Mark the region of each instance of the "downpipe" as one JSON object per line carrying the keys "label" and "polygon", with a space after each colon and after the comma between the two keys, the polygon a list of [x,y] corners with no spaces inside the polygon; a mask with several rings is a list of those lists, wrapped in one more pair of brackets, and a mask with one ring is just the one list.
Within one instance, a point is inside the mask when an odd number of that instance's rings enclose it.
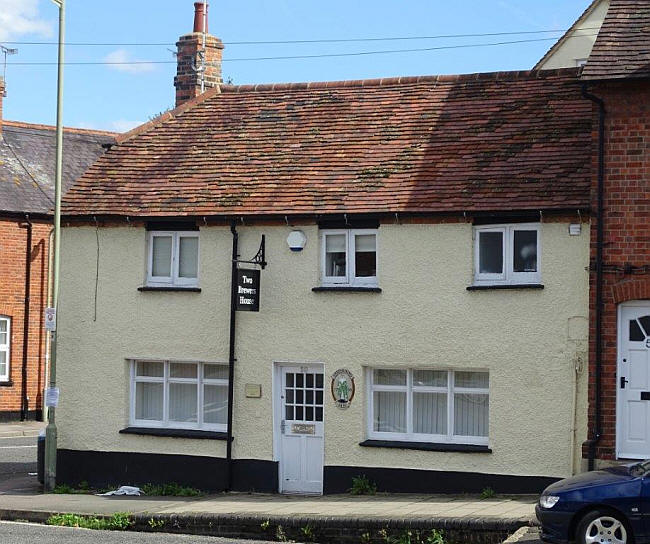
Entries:
{"label": "downpipe", "polygon": [[33,226],[27,214],[25,216],[25,222],[19,226],[26,229],[26,246],[25,269],[25,287],[23,335],[22,362],[22,366],[21,385],[22,389],[21,402],[21,421],[27,420],[29,412],[29,398],[27,389],[28,377],[29,334],[31,285],[31,262],[32,244]]}
{"label": "downpipe", "polygon": [[226,491],[231,491],[233,486],[233,470],[232,447],[233,435],[232,431],[233,425],[234,374],[235,358],[236,322],[236,282],[238,251],[238,234],[234,220],[230,228],[232,236],[231,284],[230,330],[229,347],[229,367],[227,421],[227,433],[226,456],[227,466]]}
{"label": "downpipe", "polygon": [[604,234],[604,185],[605,163],[605,125],[606,113],[604,100],[589,92],[585,83],[582,87],[582,96],[598,106],[599,117],[598,138],[597,209],[596,270],[595,333],[595,394],[594,427],[591,438],[586,443],[588,447],[588,470],[591,471],[595,469],[596,448],[602,436],[601,408],[602,358],[603,347],[602,330],[603,306],[603,256]]}

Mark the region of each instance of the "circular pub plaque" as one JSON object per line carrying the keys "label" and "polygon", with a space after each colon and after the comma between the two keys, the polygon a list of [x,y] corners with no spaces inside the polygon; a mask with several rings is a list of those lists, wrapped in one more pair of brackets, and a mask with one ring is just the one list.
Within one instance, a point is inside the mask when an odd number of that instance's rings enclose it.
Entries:
{"label": "circular pub plaque", "polygon": [[346,369],[339,369],[331,376],[331,394],[338,407],[343,409],[348,408],[355,394],[355,384],[354,377],[350,371]]}

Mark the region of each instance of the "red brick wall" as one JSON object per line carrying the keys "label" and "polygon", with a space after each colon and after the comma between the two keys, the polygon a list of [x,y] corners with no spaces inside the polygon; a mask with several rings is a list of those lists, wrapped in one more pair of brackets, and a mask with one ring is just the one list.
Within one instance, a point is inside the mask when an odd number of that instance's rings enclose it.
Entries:
{"label": "red brick wall", "polygon": [[[10,379],[13,386],[0,385],[0,420],[18,419],[21,408],[25,286],[25,269],[27,229],[19,227],[24,221],[14,219],[0,218],[0,314],[11,317]],[[31,280],[29,341],[28,350],[28,374],[27,387],[30,416],[34,417],[33,412],[42,410],[42,391],[45,386],[44,378],[46,337],[43,328],[43,317],[47,296],[47,274],[50,224],[42,222],[33,222]]]}
{"label": "red brick wall", "polygon": [[[622,301],[650,299],[650,274],[630,267],[650,266],[650,82],[627,82],[595,86],[591,91],[604,99],[607,112],[605,138],[604,245],[604,291],[602,381],[602,436],[596,450],[596,458],[606,460],[616,459],[616,432],[617,344],[617,307]],[[591,439],[595,423],[594,416],[595,380],[595,275],[593,271],[596,255],[596,227],[598,219],[594,213],[591,234],[590,317],[589,434]],[[594,108],[592,188],[591,195],[592,210],[597,210],[597,158],[598,124],[597,109]]]}

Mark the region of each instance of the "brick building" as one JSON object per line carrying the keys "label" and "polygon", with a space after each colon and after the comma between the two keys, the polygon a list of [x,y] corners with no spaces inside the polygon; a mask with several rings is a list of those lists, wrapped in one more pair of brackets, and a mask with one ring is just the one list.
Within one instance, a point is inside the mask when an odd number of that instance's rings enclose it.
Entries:
{"label": "brick building", "polygon": [[650,38],[646,29],[650,26],[650,6],[646,1],[612,1],[582,76],[585,97],[593,101],[593,158],[591,199],[593,214],[591,240],[590,306],[589,439],[585,442],[583,453],[590,467],[620,460],[650,458],[650,337],[650,188],[648,176],[650,172]]}
{"label": "brick building", "polygon": [[[2,120],[2,100],[4,93],[4,82],[0,78],[0,421],[42,418],[42,391],[46,384],[48,360],[46,334],[43,328],[43,316],[47,303],[50,284],[48,271],[54,191],[55,127]],[[74,129],[64,129],[64,190],[103,152],[102,146],[113,141],[113,133]]]}

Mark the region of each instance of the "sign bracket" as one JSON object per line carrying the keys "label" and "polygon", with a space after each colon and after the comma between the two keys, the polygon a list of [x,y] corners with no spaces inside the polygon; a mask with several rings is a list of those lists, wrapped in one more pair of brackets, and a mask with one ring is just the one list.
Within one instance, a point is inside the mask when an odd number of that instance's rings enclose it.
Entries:
{"label": "sign bracket", "polygon": [[233,262],[240,264],[251,264],[259,266],[264,270],[268,263],[267,263],[265,259],[265,236],[263,233],[261,240],[259,248],[255,256],[250,260],[244,260],[234,259]]}

